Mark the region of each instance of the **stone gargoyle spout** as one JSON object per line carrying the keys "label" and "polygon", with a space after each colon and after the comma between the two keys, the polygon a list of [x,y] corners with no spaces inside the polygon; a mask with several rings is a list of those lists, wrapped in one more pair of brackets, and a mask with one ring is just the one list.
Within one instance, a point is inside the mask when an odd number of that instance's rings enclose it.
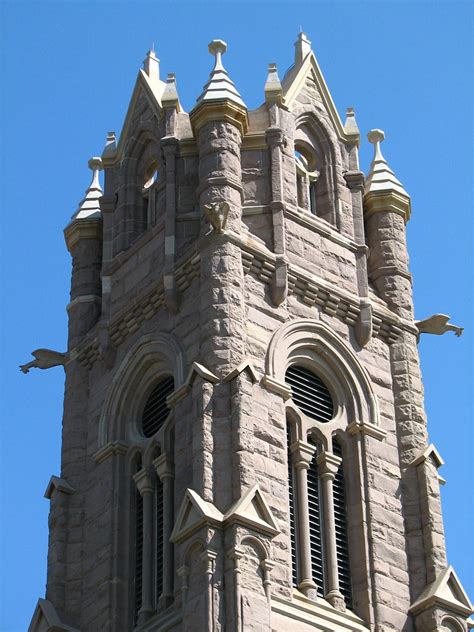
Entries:
{"label": "stone gargoyle spout", "polygon": [[26,374],[32,368],[48,369],[52,367],[61,365],[64,366],[67,354],[48,349],[41,348],[33,351],[32,354],[35,359],[30,362],[19,367],[22,372]]}

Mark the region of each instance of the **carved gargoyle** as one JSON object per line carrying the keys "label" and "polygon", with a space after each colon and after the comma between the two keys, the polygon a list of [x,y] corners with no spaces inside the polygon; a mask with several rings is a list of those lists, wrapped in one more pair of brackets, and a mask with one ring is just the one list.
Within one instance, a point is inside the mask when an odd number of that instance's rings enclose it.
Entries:
{"label": "carved gargoyle", "polygon": [[460,337],[464,330],[464,328],[448,323],[450,316],[442,314],[435,314],[430,317],[421,321],[415,321],[415,324],[418,330],[419,334],[425,333],[437,335],[442,335],[448,331],[454,331],[456,336]]}
{"label": "carved gargoyle", "polygon": [[229,204],[225,201],[221,202],[217,202],[203,205],[204,211],[211,224],[213,228],[216,233],[223,233],[226,225],[228,214],[230,209]]}
{"label": "carved gargoyle", "polygon": [[26,374],[32,368],[48,369],[52,367],[61,365],[64,366],[67,354],[48,349],[41,348],[33,351],[32,354],[36,359],[19,367],[22,372]]}

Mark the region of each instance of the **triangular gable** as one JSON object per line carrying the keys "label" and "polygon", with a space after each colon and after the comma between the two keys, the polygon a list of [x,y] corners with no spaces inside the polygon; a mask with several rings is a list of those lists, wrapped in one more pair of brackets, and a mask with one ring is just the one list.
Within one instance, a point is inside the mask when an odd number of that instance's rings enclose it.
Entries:
{"label": "triangular gable", "polygon": [[463,615],[468,616],[474,612],[473,607],[452,566],[450,566],[441,572],[435,581],[428,585],[414,604],[410,607],[410,612],[415,613],[424,610],[429,607],[436,605]]}
{"label": "triangular gable", "polygon": [[323,104],[329,116],[335,130],[339,138],[344,141],[351,142],[357,142],[359,138],[359,133],[349,133],[345,130],[315,56],[313,51],[311,51],[300,66],[296,65],[289,70],[282,81],[284,103],[290,110],[299,94],[300,94],[308,78],[311,78],[315,83],[318,91],[321,96]]}
{"label": "triangular gable", "polygon": [[430,458],[432,459],[437,469],[443,465],[444,465],[444,461],[436,448],[432,442],[431,444],[426,447],[419,456],[414,459],[411,463],[412,466],[416,466]]}
{"label": "triangular gable", "polygon": [[62,623],[53,605],[48,600],[39,598],[28,631],[29,632],[80,632],[77,629]]}
{"label": "triangular gable", "polygon": [[141,68],[138,73],[132,96],[121,132],[117,150],[118,156],[122,153],[124,144],[128,136],[128,131],[134,116],[134,111],[141,95],[145,95],[155,115],[159,117],[161,113],[161,98],[165,88],[166,83],[158,79],[151,79]]}
{"label": "triangular gable", "polygon": [[44,497],[50,500],[55,489],[56,490],[69,495],[74,493],[74,488],[64,479],[53,475],[51,476],[44,494]]}
{"label": "triangular gable", "polygon": [[224,517],[224,523],[230,523],[237,522],[252,527],[258,531],[262,531],[273,537],[280,533],[280,529],[258,485],[253,485],[228,511]]}
{"label": "triangular gable", "polygon": [[173,542],[178,542],[184,539],[205,524],[216,526],[222,524],[223,515],[212,503],[205,501],[193,490],[188,488],[182,501],[170,539]]}
{"label": "triangular gable", "polygon": [[252,364],[249,360],[245,360],[236,367],[224,378],[223,382],[228,382],[232,380],[236,377],[241,373],[245,371],[247,372],[252,382],[254,383],[258,382],[258,375]]}

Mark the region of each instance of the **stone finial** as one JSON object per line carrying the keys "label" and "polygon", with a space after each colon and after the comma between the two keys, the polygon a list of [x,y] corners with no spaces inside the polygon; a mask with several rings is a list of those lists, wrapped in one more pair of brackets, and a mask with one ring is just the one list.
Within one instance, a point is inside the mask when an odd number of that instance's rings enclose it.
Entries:
{"label": "stone finial", "polygon": [[281,101],[282,97],[282,85],[279,78],[278,74],[277,63],[270,63],[268,67],[268,73],[267,78],[264,89],[266,101],[273,100],[277,100]]}
{"label": "stone finial", "polygon": [[360,135],[360,131],[356,121],[354,108],[350,107],[346,109],[346,118],[344,128],[345,133],[349,135],[358,136]]}
{"label": "stone finial", "polygon": [[101,157],[93,157],[88,161],[88,165],[92,172],[92,180],[86,192],[85,196],[80,203],[77,212],[72,216],[72,220],[83,219],[95,219],[101,217],[101,212],[99,204],[99,198],[104,194],[99,181],[99,173],[103,167]]}
{"label": "stone finial", "polygon": [[165,88],[161,99],[163,107],[177,107],[179,103],[179,99],[177,91],[176,81],[176,77],[174,73],[168,73]]}
{"label": "stone finial", "polygon": [[116,135],[114,131],[107,132],[106,142],[102,154],[102,159],[110,157],[114,154],[117,148]]}
{"label": "stone finial", "polygon": [[154,50],[152,46],[152,49],[148,51],[146,57],[143,62],[143,69],[150,79],[159,80],[159,60],[156,55]]}
{"label": "stone finial", "polygon": [[371,165],[369,174],[366,181],[365,191],[366,195],[369,193],[386,193],[393,192],[409,199],[409,196],[400,182],[395,176],[394,172],[390,168],[381,151],[380,145],[385,137],[384,131],[377,129],[373,129],[368,133],[367,137],[370,143],[374,145],[374,156]]}
{"label": "stone finial", "polygon": [[215,64],[210,76],[209,80],[204,87],[203,91],[197,100],[197,105],[204,102],[221,101],[231,101],[245,108],[245,104],[236,88],[222,64],[222,55],[227,51],[227,44],[222,40],[217,39],[210,42],[208,46],[209,51],[215,58]]}
{"label": "stone finial", "polygon": [[297,40],[295,43],[295,65],[301,64],[305,60],[307,56],[312,50],[311,46],[311,42],[305,33],[301,31],[298,36]]}

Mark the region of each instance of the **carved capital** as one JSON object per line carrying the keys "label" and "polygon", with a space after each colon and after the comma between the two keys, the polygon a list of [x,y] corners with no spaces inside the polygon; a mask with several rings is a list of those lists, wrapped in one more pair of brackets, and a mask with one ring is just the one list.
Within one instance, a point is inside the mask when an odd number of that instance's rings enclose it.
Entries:
{"label": "carved capital", "polygon": [[326,451],[319,454],[316,460],[318,467],[318,473],[320,477],[324,480],[326,478],[330,480],[334,480],[336,474],[342,461],[342,459],[331,452],[326,452]]}
{"label": "carved capital", "polygon": [[286,146],[287,140],[283,130],[277,127],[271,127],[266,130],[265,135],[268,146],[271,148],[278,147],[276,146],[282,147]]}
{"label": "carved capital", "polygon": [[153,493],[155,488],[154,481],[154,476],[149,470],[144,468],[139,471],[132,477],[141,496],[143,496],[148,493]]}
{"label": "carved capital", "polygon": [[163,481],[168,478],[174,478],[174,465],[170,457],[166,454],[162,454],[153,461],[153,466],[160,480]]}
{"label": "carved capital", "polygon": [[298,440],[292,444],[290,448],[295,468],[300,469],[308,469],[313,457],[316,450],[316,447],[313,445],[300,440]]}

